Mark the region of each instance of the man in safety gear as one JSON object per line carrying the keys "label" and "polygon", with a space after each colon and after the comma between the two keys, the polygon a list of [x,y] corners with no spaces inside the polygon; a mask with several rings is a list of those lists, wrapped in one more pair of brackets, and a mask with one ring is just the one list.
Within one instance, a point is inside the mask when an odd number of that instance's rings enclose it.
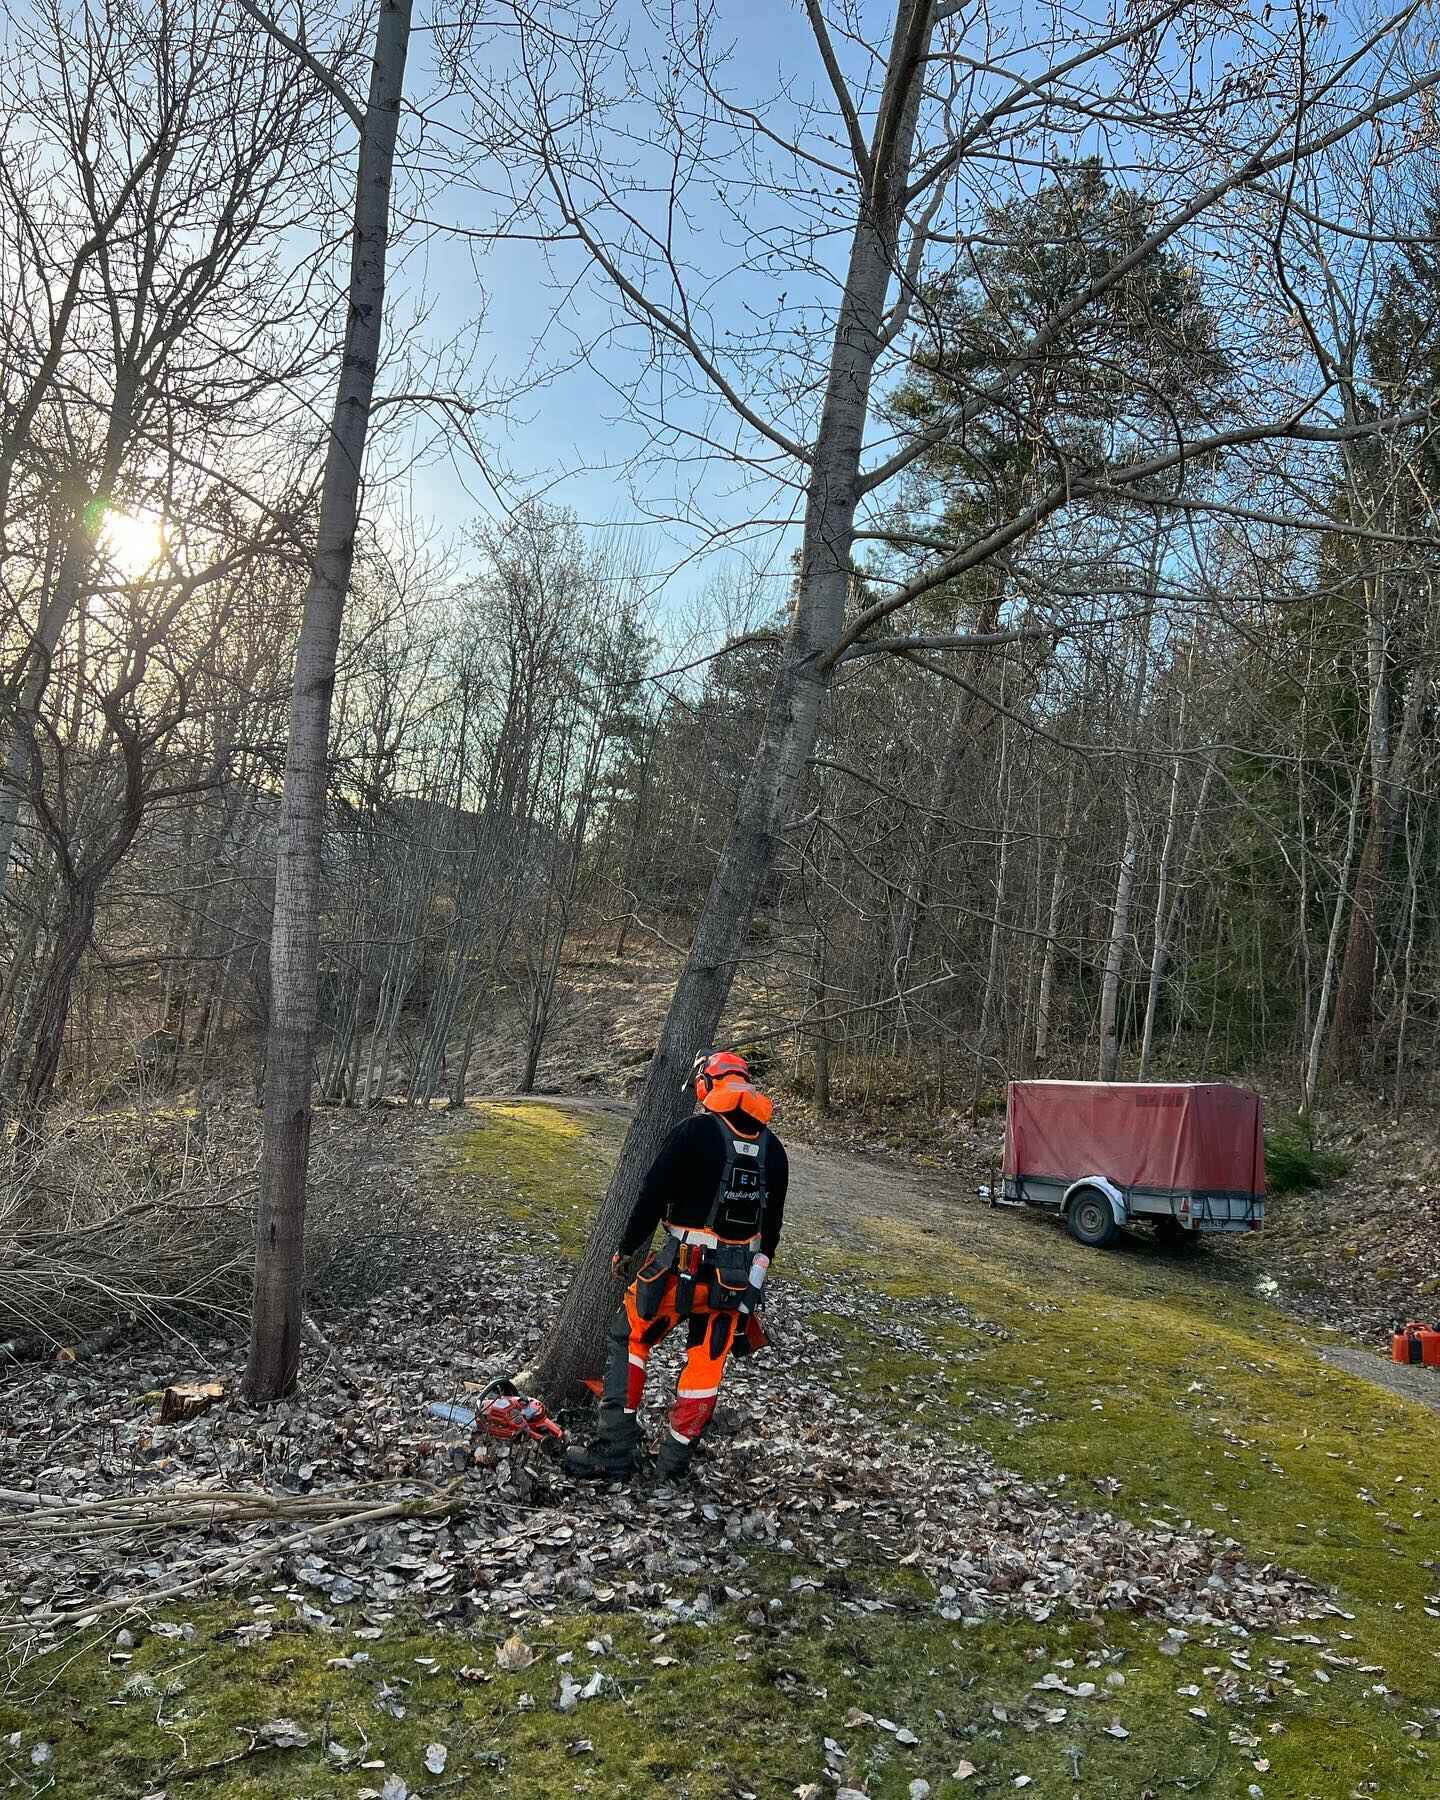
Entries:
{"label": "man in safety gear", "polygon": [[596,1443],[567,1452],[569,1472],[582,1478],[621,1479],[632,1471],[641,1440],[637,1417],[650,1353],[675,1327],[686,1327],[687,1353],[656,1471],[662,1479],[680,1479],[712,1414],[730,1354],[765,1343],[757,1317],[767,1273],[780,1237],[789,1166],[783,1145],[769,1127],[773,1103],[750,1083],[747,1061],[732,1051],[698,1056],[690,1074],[700,1110],[669,1133],[645,1177],[611,1265],[620,1276],[662,1223],[665,1235],[659,1250],[645,1258],[611,1324]]}

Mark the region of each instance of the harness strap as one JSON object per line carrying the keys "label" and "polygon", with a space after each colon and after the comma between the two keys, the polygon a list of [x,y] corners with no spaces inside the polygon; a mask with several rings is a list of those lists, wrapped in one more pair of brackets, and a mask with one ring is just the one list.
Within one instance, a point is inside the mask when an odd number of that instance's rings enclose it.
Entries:
{"label": "harness strap", "polygon": [[714,1250],[722,1246],[745,1248],[752,1251],[759,1251],[762,1241],[759,1232],[743,1239],[721,1239],[713,1230],[678,1226],[666,1221],[664,1229],[681,1244]]}
{"label": "harness strap", "polygon": [[[725,1162],[703,1229],[712,1235],[724,1202],[730,1197],[732,1178],[741,1160],[737,1145],[739,1135],[716,1114],[711,1114],[722,1134]],[[762,1193],[767,1191],[764,1179],[769,1132],[763,1125],[756,1140],[753,1166],[760,1179]],[[747,1168],[753,1165],[748,1153],[744,1158]],[[756,1223],[758,1228],[763,1214],[757,1213]]]}

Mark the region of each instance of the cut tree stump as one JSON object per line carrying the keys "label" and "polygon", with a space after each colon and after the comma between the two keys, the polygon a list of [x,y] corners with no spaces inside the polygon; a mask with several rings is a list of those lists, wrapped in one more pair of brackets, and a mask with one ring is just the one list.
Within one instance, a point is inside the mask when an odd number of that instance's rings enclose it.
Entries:
{"label": "cut tree stump", "polygon": [[175,1384],[165,1388],[162,1399],[159,1423],[166,1424],[181,1422],[201,1415],[225,1395],[224,1385],[217,1382]]}

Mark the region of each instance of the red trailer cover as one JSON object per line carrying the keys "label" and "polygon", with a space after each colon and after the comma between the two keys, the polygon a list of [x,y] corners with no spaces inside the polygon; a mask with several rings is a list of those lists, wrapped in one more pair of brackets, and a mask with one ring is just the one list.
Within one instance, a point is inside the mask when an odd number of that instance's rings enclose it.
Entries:
{"label": "red trailer cover", "polygon": [[1264,1195],[1263,1121],[1260,1097],[1248,1090],[1222,1084],[1134,1084],[1022,1080],[1009,1085],[1004,1174],[1072,1181],[1086,1175],[1107,1175],[1118,1187]]}

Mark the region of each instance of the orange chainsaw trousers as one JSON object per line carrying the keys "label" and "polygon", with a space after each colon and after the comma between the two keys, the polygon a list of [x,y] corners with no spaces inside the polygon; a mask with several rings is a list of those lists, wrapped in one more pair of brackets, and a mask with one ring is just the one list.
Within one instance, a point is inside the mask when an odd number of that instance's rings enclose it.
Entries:
{"label": "orange chainsaw trousers", "polygon": [[[694,1282],[688,1312],[678,1306],[679,1277],[672,1271],[649,1279],[643,1317],[637,1301],[643,1272],[628,1288],[611,1324],[603,1392],[603,1403],[636,1413],[643,1395],[650,1353],[681,1323],[687,1327],[687,1350],[670,1416],[671,1435],[680,1443],[690,1445],[698,1440],[715,1411],[719,1391],[737,1335],[743,1335],[745,1316],[734,1308],[715,1309],[710,1306],[708,1284],[704,1279]],[[654,1283],[664,1282],[657,1296]]]}

